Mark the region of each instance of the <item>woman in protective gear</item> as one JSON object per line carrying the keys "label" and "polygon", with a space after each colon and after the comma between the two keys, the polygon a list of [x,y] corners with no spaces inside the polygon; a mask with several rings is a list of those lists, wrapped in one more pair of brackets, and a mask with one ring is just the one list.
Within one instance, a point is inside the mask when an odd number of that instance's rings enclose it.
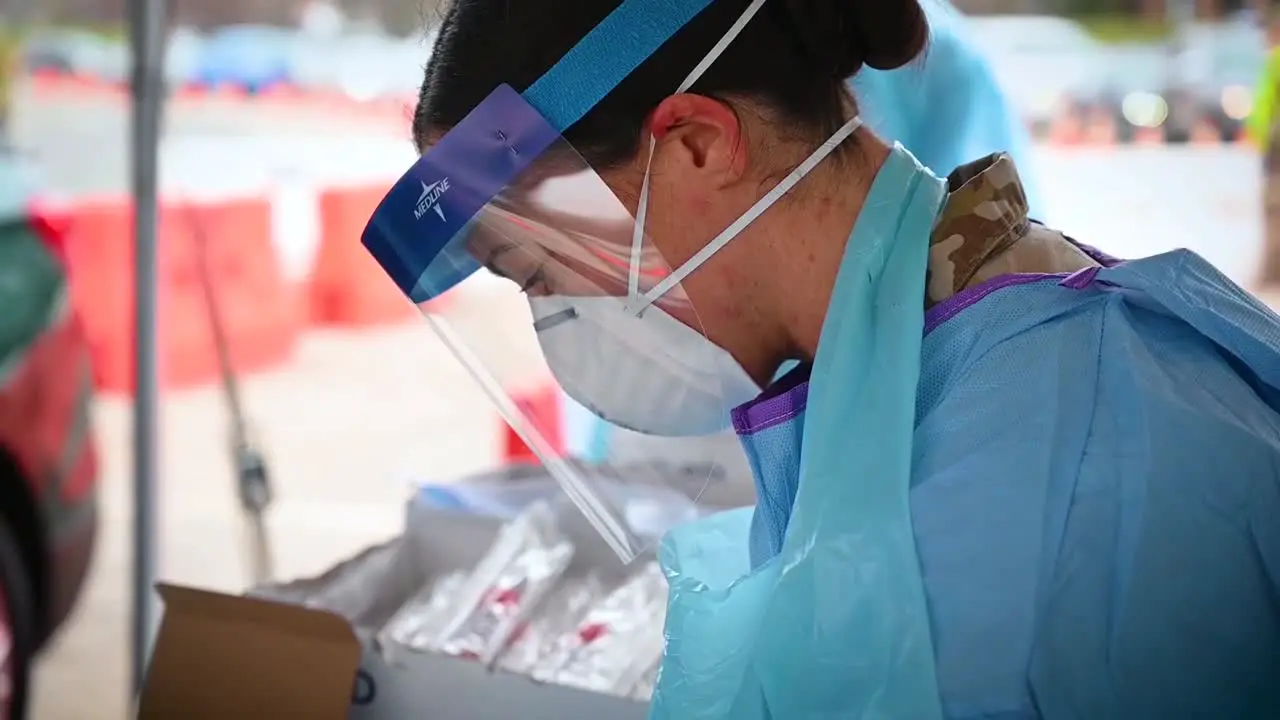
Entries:
{"label": "woman in protective gear", "polygon": [[[968,31],[965,18],[947,2],[922,2],[930,25],[929,49],[909,64],[890,70],[863,68],[850,82],[865,124],[888,142],[899,141],[925,166],[942,176],[974,158],[1005,151],[1017,164],[1030,216],[1045,223],[1049,217],[1038,187],[1030,138],[1022,119],[998,83],[990,62]],[[718,472],[734,484],[751,474],[737,438],[731,432],[674,442],[629,431],[604,422],[566,396],[563,402],[572,452],[587,460],[641,461],[658,457],[681,462],[718,465]]]}
{"label": "woman in protective gear", "polygon": [[1262,72],[1259,75],[1254,95],[1253,108],[1246,125],[1248,137],[1261,152],[1263,178],[1263,198],[1265,238],[1259,281],[1264,287],[1273,288],[1280,283],[1280,178],[1280,145],[1277,141],[1277,132],[1280,128],[1277,124],[1277,97],[1280,92],[1280,5],[1272,4],[1267,13],[1266,38],[1268,47]]}
{"label": "woman in protective gear", "polygon": [[[671,585],[663,663],[652,717],[730,720],[777,718],[1277,718],[1280,704],[1280,321],[1195,254],[1183,250],[1126,262],[1113,259],[1031,219],[1019,171],[1006,153],[973,158],[940,180],[908,151],[863,126],[848,80],[869,68],[893,71],[927,51],[928,21],[917,0],[583,0],[554,3],[458,0],[450,5],[426,72],[413,129],[422,156],[376,210],[362,240],[407,296],[424,305],[484,265],[524,289],[533,331],[560,386],[604,420],[650,435],[703,435],[733,425],[752,467],[759,503],[680,525],[667,534],[658,553]],[[442,331],[442,338],[472,367],[481,354]]]}

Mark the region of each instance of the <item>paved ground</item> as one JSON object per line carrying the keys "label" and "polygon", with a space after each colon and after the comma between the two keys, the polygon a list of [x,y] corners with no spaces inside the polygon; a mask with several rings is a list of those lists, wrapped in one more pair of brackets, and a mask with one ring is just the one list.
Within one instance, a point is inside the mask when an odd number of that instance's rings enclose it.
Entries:
{"label": "paved ground", "polygon": [[1184,147],[1180,148],[1134,147],[1111,149],[1041,150],[1037,166],[1046,193],[1051,222],[1078,239],[1121,257],[1138,257],[1177,247],[1187,247],[1201,254],[1239,282],[1250,282],[1261,242],[1258,161],[1243,147]]}
{"label": "paved ground", "polygon": [[[312,335],[288,370],[250,380],[245,393],[279,485],[279,503],[271,521],[282,576],[316,572],[363,545],[395,533],[409,474],[446,479],[487,466],[494,452],[497,430],[483,400],[423,327],[413,326],[375,332]],[[1255,169],[1243,150],[1155,150],[1043,153],[1040,161],[1054,221],[1079,238],[1120,255],[1148,254],[1177,246],[1191,246],[1243,281],[1247,280],[1260,240]],[[77,614],[39,668],[34,718],[41,720],[115,720],[126,716],[129,502],[128,405],[105,399],[97,407],[98,436],[103,455],[104,530],[88,589]],[[225,455],[225,415],[216,391],[208,390],[170,396],[164,410],[162,563],[165,579],[234,591],[245,585],[231,472]],[[233,179],[260,174],[262,165],[293,163],[312,175],[384,173],[401,161],[396,139],[367,140],[351,132],[339,142],[294,137],[289,148],[263,162],[268,146],[283,147],[290,127],[237,119],[206,133],[207,118],[182,120],[169,148],[170,186],[193,185],[212,172]],[[94,118],[104,128],[74,148],[58,148],[46,132],[60,113],[41,110],[26,136],[60,159],[51,164],[70,191],[117,190],[124,179],[119,154],[121,122]],[[479,302],[460,308],[461,322],[492,324],[494,316]],[[249,138],[226,140],[238,126]],[[75,181],[77,165],[93,177]]]}

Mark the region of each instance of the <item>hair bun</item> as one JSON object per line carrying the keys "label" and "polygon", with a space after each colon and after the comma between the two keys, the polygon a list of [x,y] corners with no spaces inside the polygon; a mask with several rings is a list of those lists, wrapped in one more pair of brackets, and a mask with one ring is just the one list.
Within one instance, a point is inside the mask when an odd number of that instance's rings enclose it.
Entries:
{"label": "hair bun", "polygon": [[815,62],[834,77],[843,80],[855,75],[864,65],[883,70],[898,68],[910,62],[923,50],[928,38],[928,21],[918,0],[786,0],[789,17],[804,46]]}
{"label": "hair bun", "polygon": [[923,50],[927,42],[929,31],[927,18],[918,0],[848,0],[859,20],[859,25],[863,28],[866,45],[865,64],[876,69],[887,70],[898,68],[914,60]]}

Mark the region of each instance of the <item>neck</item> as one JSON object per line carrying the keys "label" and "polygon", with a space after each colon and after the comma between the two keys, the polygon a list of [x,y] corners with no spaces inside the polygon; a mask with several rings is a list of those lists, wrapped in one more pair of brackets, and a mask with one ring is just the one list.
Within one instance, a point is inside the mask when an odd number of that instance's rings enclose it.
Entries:
{"label": "neck", "polygon": [[745,368],[754,376],[764,374],[766,384],[778,366],[788,360],[813,361],[837,277],[854,224],[862,208],[875,176],[889,155],[890,149],[870,131],[861,128],[851,140],[854,145],[845,150],[842,158],[832,158],[798,186],[784,213],[778,214],[769,230],[767,248],[757,256],[762,261],[757,273],[761,292],[755,297],[760,306],[753,309],[765,323],[767,337],[777,337],[770,354],[754,359],[758,366]]}

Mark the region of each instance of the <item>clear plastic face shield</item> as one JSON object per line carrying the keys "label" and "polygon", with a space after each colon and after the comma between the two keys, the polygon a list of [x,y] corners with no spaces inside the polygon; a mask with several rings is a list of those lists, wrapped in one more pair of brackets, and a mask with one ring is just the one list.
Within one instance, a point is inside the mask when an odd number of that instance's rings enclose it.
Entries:
{"label": "clear plastic face shield", "polygon": [[[670,265],[643,228],[648,186],[646,175],[636,219],[561,135],[666,40],[706,6],[711,0],[626,0],[523,95],[501,85],[435,144],[394,186],[369,220],[362,242],[484,390],[497,409],[625,562],[649,548],[658,538],[638,531],[615,491],[589,479],[601,476],[558,454],[547,438],[553,431],[512,399],[536,384],[554,381],[570,396],[612,424],[650,434],[680,436],[707,435],[728,427],[731,409],[754,398],[759,389],[727,353],[708,340],[680,281],[796,183],[808,168],[802,166],[732,227],[678,269]],[[510,282],[486,288],[485,309],[460,318],[434,311],[431,301],[483,269]],[[685,92],[759,10],[765,0],[755,0],[675,92]],[[810,169],[857,125],[805,163]],[[695,502],[701,488],[685,486]]]}

